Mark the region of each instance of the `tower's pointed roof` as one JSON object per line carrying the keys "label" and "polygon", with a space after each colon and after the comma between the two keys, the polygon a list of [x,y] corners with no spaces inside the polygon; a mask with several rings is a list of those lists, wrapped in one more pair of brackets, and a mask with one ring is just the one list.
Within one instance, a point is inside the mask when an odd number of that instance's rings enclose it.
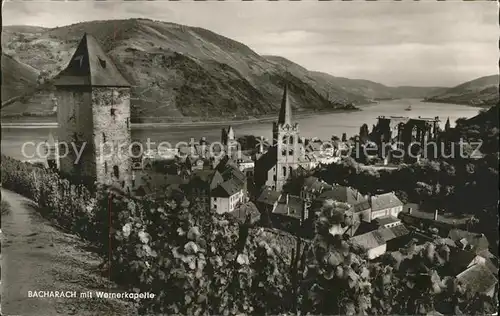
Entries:
{"label": "tower's pointed roof", "polygon": [[122,75],[109,57],[104,51],[97,41],[92,35],[85,33],[80,41],[76,50],[66,68],[57,75],[55,81],[55,86],[91,86],[114,87],[130,87],[130,85]]}
{"label": "tower's pointed roof", "polygon": [[288,85],[285,85],[280,111],[279,113],[278,124],[282,125],[285,124],[290,124],[291,126],[292,118],[292,110],[289,99],[288,92]]}
{"label": "tower's pointed roof", "polygon": [[47,137],[46,143],[50,146],[54,146],[55,144],[55,140],[53,136],[52,132],[49,132],[48,139]]}
{"label": "tower's pointed roof", "polygon": [[229,126],[227,132],[227,134],[228,138],[233,139],[234,139],[235,136],[234,131],[232,126]]}

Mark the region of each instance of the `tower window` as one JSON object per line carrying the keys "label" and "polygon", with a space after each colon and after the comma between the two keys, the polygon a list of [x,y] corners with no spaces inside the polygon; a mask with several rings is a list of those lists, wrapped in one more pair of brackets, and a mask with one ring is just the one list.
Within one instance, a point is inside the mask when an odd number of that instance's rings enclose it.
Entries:
{"label": "tower window", "polygon": [[114,118],[116,111],[116,109],[115,108],[111,108],[110,111],[111,116],[113,116]]}
{"label": "tower window", "polygon": [[114,167],[113,165],[113,173],[116,178],[119,178],[119,167],[115,165]]}
{"label": "tower window", "polygon": [[287,168],[285,167],[283,167],[283,176],[285,176],[286,178]]}
{"label": "tower window", "polygon": [[289,170],[289,174],[291,177],[293,170],[293,169],[290,165]]}
{"label": "tower window", "polygon": [[288,153],[290,156],[293,155],[294,152],[291,148],[288,152]]}
{"label": "tower window", "polygon": [[282,151],[282,155],[285,156],[287,155],[287,150],[285,149],[283,150]]}
{"label": "tower window", "polygon": [[98,58],[99,62],[101,67],[104,69],[106,68],[106,61],[102,59],[99,57]]}
{"label": "tower window", "polygon": [[283,136],[282,140],[282,144],[285,145],[287,144],[288,138],[286,135],[284,136]]}
{"label": "tower window", "polygon": [[294,144],[294,137],[291,135],[290,134],[289,140],[289,144],[292,145]]}
{"label": "tower window", "polygon": [[106,140],[106,136],[104,132],[102,134],[103,141],[105,144]]}

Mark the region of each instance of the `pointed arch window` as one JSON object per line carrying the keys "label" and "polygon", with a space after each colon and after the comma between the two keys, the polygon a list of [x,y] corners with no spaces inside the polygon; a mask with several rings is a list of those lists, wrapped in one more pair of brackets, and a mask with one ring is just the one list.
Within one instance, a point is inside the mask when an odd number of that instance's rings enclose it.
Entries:
{"label": "pointed arch window", "polygon": [[116,165],[114,165],[113,168],[113,175],[117,178],[119,178],[119,167]]}
{"label": "pointed arch window", "polygon": [[284,165],[283,170],[283,176],[286,177],[287,171],[287,169]]}

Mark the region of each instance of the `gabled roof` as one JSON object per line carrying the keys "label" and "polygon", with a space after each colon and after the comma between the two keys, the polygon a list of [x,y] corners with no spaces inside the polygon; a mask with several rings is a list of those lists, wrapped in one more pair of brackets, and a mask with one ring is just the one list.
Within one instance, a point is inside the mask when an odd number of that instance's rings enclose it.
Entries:
{"label": "gabled roof", "polygon": [[281,106],[278,119],[278,124],[280,125],[284,125],[286,124],[291,125],[292,119],[292,111],[289,99],[288,92],[288,85],[285,85],[282,100]]}
{"label": "gabled roof", "polygon": [[487,250],[489,247],[489,243],[486,237],[482,234],[474,233],[459,229],[453,229],[449,231],[448,237],[456,242],[460,241],[460,240],[466,238],[467,244],[471,246],[475,251]]}
{"label": "gabled roof", "polygon": [[311,176],[304,180],[304,184],[303,187],[306,191],[310,191],[321,192],[324,190],[329,190],[333,189],[333,186],[321,181],[318,178]]}
{"label": "gabled roof", "polygon": [[275,166],[277,162],[277,149],[274,145],[255,162],[255,172],[259,174],[267,174],[267,172]]}
{"label": "gabled roof", "polygon": [[300,219],[302,218],[302,214],[304,210],[303,200],[299,197],[290,195],[288,198],[288,204],[287,204],[285,199],[285,203],[279,203],[273,213],[274,214],[286,215]]}
{"label": "gabled roof", "polygon": [[489,291],[497,283],[497,279],[493,273],[487,268],[485,264],[476,264],[474,265],[458,275],[457,274],[457,278],[461,283],[465,285],[468,290],[474,293],[485,293]]}
{"label": "gabled roof", "polygon": [[97,41],[92,35],[85,33],[82,38],[76,50],[66,68],[59,73],[55,78],[54,84],[57,86],[74,86],[119,87],[130,87],[130,83],[124,78],[110,58],[104,51]]}
{"label": "gabled roof", "polygon": [[256,207],[252,202],[249,202],[242,205],[241,205],[233,211],[229,213],[228,214],[233,217],[240,223],[246,223],[247,219],[251,220],[250,221],[250,224],[253,224],[257,222],[260,218],[260,213]]}
{"label": "gabled roof", "polygon": [[373,196],[371,198],[371,203],[372,211],[384,210],[385,209],[400,206],[404,205],[403,204],[392,191],[389,193]]}
{"label": "gabled roof", "polygon": [[389,241],[393,239],[401,237],[409,234],[410,233],[408,229],[403,225],[399,225],[394,227],[386,228],[384,227],[377,230],[383,238],[385,242]]}
{"label": "gabled roof", "polygon": [[455,248],[453,248],[453,250],[450,254],[450,260],[451,266],[452,268],[455,273],[459,273],[467,269],[467,268],[472,262],[477,255],[473,252],[471,251],[467,251]]}
{"label": "gabled roof", "polygon": [[212,191],[211,195],[214,197],[229,197],[241,191],[242,189],[241,183],[234,179],[230,179],[226,181],[221,183],[214,189]]}
{"label": "gabled roof", "polygon": [[391,216],[384,216],[374,219],[375,223],[379,225],[379,226],[383,226],[394,223],[399,222],[401,222],[401,220],[395,217]]}
{"label": "gabled roof", "polygon": [[369,232],[362,235],[355,236],[350,239],[353,244],[357,245],[366,250],[369,250],[385,244],[385,241],[382,235],[379,231],[371,231],[373,232]]}
{"label": "gabled roof", "polygon": [[335,185],[329,190],[323,192],[318,198],[318,200],[326,200],[331,199],[335,201],[347,203],[353,205],[366,199],[357,191],[351,188],[343,186]]}
{"label": "gabled roof", "polygon": [[265,188],[261,193],[257,200],[257,202],[269,205],[274,205],[274,203],[276,203],[281,195],[282,194],[278,192],[270,189],[269,188]]}
{"label": "gabled roof", "polygon": [[370,203],[368,199],[365,199],[365,200],[358,202],[353,205],[353,211],[356,212],[361,212],[367,210],[371,208]]}
{"label": "gabled roof", "polygon": [[192,177],[190,182],[193,183],[197,181],[203,182],[204,183],[210,186],[213,190],[216,186],[224,181],[220,173],[215,170],[197,170],[193,172],[193,177]]}

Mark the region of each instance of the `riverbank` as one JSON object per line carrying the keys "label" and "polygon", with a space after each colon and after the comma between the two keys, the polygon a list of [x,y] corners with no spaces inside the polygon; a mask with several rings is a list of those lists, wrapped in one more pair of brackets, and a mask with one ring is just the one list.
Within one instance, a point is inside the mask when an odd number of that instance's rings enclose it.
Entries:
{"label": "riverbank", "polygon": [[[192,127],[215,126],[236,125],[256,123],[264,123],[271,122],[276,120],[277,114],[273,114],[260,117],[245,119],[226,119],[202,121],[183,121],[161,122],[130,123],[132,127],[144,129],[145,128],[170,127]],[[56,118],[51,118],[50,122],[46,117],[40,121],[34,121],[30,116],[30,120],[23,121],[22,118],[2,118],[1,125],[2,128],[56,128],[57,126]],[[338,113],[345,113],[362,111],[362,109],[356,107],[352,109],[338,109],[318,111],[299,112],[293,116],[296,118],[303,118],[327,114]]]}

